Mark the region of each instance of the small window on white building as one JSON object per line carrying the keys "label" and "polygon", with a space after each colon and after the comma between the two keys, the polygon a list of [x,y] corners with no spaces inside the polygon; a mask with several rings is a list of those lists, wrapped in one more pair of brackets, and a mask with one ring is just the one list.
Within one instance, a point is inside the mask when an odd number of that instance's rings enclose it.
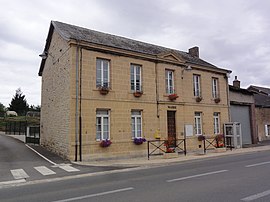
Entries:
{"label": "small window on white building", "polygon": [[141,138],[142,136],[142,115],[141,111],[132,111],[131,113],[131,117],[132,133],[132,138]]}
{"label": "small window on white building", "polygon": [[266,136],[270,136],[270,125],[265,125],[265,134]]}
{"label": "small window on white building", "polygon": [[220,113],[216,112],[215,111],[213,115],[214,123],[213,121],[214,125],[214,134],[220,134]]}
{"label": "small window on white building", "polygon": [[109,110],[97,110],[96,113],[96,140],[103,140],[110,139],[110,115]]}
{"label": "small window on white building", "polygon": [[194,126],[195,131],[195,135],[202,135],[202,121],[201,114],[203,113],[199,112],[195,112],[195,118],[194,122],[195,128]]}
{"label": "small window on white building", "polygon": [[166,85],[166,94],[173,94],[175,93],[174,84],[174,72],[171,70],[167,70],[165,71]]}

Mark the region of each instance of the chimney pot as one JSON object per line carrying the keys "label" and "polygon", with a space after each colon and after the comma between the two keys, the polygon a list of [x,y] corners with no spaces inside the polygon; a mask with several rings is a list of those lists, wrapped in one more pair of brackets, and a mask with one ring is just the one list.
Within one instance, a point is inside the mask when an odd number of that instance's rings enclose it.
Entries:
{"label": "chimney pot", "polygon": [[233,86],[237,88],[240,88],[240,82],[237,78],[237,76],[235,76],[235,80],[233,82]]}
{"label": "chimney pot", "polygon": [[195,46],[195,47],[190,48],[188,53],[192,56],[194,57],[198,57],[199,59],[199,47]]}

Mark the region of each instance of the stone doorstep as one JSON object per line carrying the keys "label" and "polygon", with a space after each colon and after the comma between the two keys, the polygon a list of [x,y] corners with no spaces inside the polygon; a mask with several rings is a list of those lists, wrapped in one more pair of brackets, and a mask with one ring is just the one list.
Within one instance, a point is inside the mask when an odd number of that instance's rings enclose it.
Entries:
{"label": "stone doorstep", "polygon": [[178,153],[174,153],[176,152],[172,153],[164,153],[163,156],[164,159],[176,158],[179,157]]}

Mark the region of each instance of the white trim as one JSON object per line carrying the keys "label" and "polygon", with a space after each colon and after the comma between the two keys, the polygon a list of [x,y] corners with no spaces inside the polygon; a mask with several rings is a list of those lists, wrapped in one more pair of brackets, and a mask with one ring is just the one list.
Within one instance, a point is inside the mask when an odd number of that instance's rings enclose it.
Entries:
{"label": "white trim", "polygon": [[[166,82],[165,80],[166,86],[166,94],[171,94],[175,93],[175,89],[174,78],[174,72],[175,71],[171,70],[166,69],[165,72],[166,79],[165,77]],[[170,80],[172,84],[171,86],[170,84]],[[171,77],[170,79],[170,75],[171,73]]]}
{"label": "white trim", "polygon": [[[134,137],[132,132],[132,139],[137,138],[141,138],[143,137],[142,124],[142,112],[138,110],[139,111],[132,111],[131,113],[131,121],[132,121],[134,117],[135,132]],[[138,124],[139,124],[138,120],[140,117],[140,126],[141,136],[138,136]],[[132,114],[133,112],[137,112],[141,113],[139,115],[135,114]],[[131,125],[131,130],[133,129],[132,126],[132,122]]]}
{"label": "white trim", "polygon": [[219,83],[218,85],[219,81],[218,83],[218,78],[212,78],[212,97],[214,98],[218,98],[219,96],[219,85],[218,87]]}
{"label": "white trim", "polygon": [[265,136],[269,136],[270,135],[269,132],[268,127],[270,127],[270,125],[267,125],[266,123],[265,128]]}
{"label": "white trim", "polygon": [[214,134],[220,134],[220,113],[218,112],[214,112],[213,116],[214,122]]}
{"label": "white trim", "polygon": [[193,84],[194,96],[199,97],[201,96],[201,86],[200,84],[201,80],[201,76],[196,74],[194,74],[193,77]]}
{"label": "white trim", "polygon": [[[195,112],[194,117],[195,121],[194,125],[195,135],[202,135],[202,114],[201,112]],[[200,114],[198,115],[196,115],[196,113]],[[199,126],[200,124],[200,128]],[[200,133],[199,131],[200,129]]]}
{"label": "white trim", "polygon": [[[108,118],[108,138],[107,138],[109,141],[110,137],[110,110],[100,110],[102,109],[96,111],[96,139],[97,141],[104,140],[105,140],[104,135],[104,118]],[[100,131],[101,133],[99,138],[97,138],[97,118],[101,118],[101,131]],[[108,113],[106,114],[98,114],[97,115],[98,111],[105,111]]]}

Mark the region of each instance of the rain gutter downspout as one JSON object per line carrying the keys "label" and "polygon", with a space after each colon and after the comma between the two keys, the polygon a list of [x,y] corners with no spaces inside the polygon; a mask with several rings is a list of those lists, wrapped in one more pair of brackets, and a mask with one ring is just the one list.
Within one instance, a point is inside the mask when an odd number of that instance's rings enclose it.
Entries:
{"label": "rain gutter downspout", "polygon": [[78,97],[79,91],[79,46],[77,42],[76,57],[76,98],[75,115],[75,161],[77,161],[78,149],[78,140],[79,128],[78,124],[79,120],[78,111],[79,105],[78,107],[79,103]]}

